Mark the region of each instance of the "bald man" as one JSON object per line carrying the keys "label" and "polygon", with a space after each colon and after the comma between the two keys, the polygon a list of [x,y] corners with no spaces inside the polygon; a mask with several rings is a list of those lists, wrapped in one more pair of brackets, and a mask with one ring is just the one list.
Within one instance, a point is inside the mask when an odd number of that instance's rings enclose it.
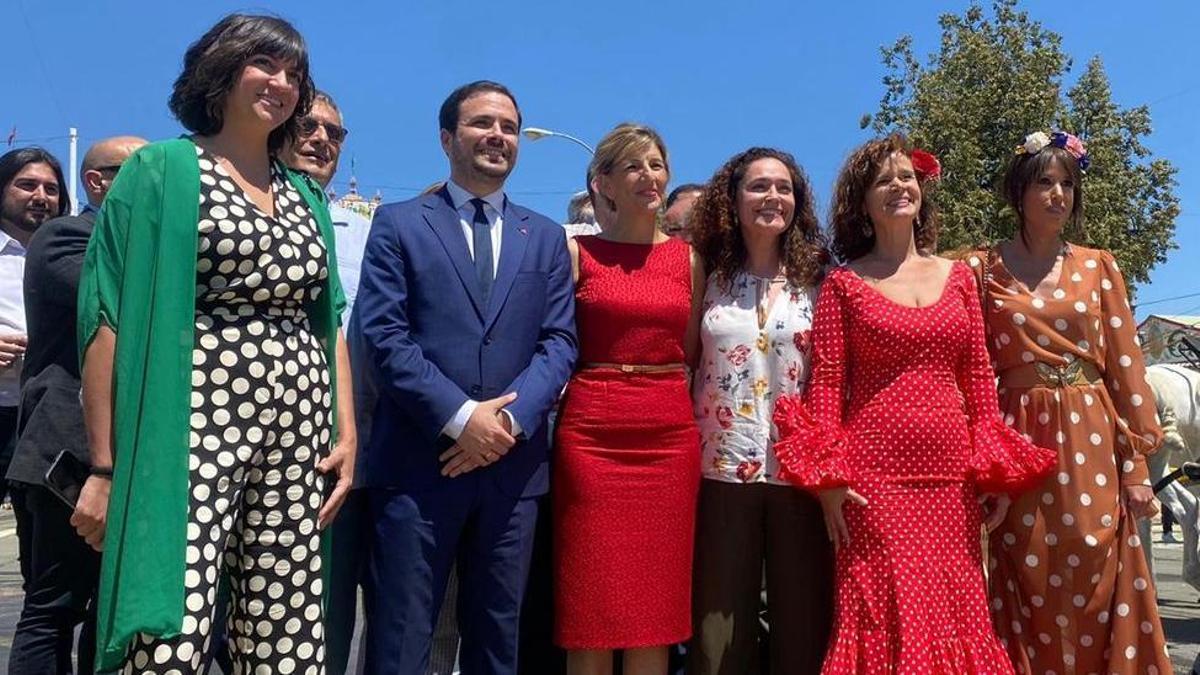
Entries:
{"label": "bald man", "polygon": [[[9,674],[93,672],[95,616],[87,612],[98,582],[100,556],[78,536],[69,521],[73,511],[44,486],[44,476],[61,450],[87,465],[89,460],[79,396],[80,386],[76,336],[76,298],[84,255],[98,209],[124,161],[147,141],[132,136],[101,140],[87,151],[80,172],[88,203],[79,216],[63,216],[45,222],[32,236],[26,257],[24,283],[28,344],[21,379],[21,405],[16,452],[6,477],[12,482],[22,574],[25,582],[24,605],[13,639],[9,662]],[[77,669],[71,662],[74,630],[82,622]]]}

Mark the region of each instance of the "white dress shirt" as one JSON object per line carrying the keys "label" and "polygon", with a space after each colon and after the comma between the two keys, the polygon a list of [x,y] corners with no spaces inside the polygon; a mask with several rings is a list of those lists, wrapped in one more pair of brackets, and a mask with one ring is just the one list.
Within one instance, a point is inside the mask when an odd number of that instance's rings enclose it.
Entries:
{"label": "white dress shirt", "polygon": [[[24,308],[23,283],[26,251],[25,247],[6,233],[0,231],[0,334],[26,334],[26,320]],[[11,367],[0,369],[0,407],[16,407],[19,403],[20,376],[23,359],[19,357]]]}
{"label": "white dress shirt", "polygon": [[[449,179],[445,185],[458,216],[470,255],[474,258],[474,230],[475,206],[470,202],[475,196]],[[492,244],[493,266],[493,278],[498,269],[502,244],[504,197],[503,189],[481,197],[484,202],[484,214],[488,218]],[[458,439],[479,402],[474,400],[467,400],[442,429],[442,433],[456,440]],[[521,433],[520,426],[509,411],[503,410],[510,420],[513,437]]]}
{"label": "white dress shirt", "polygon": [[363,256],[371,222],[368,218],[356,212],[336,204],[330,204],[329,208],[334,232],[339,277],[345,296],[347,305],[342,317],[342,326],[348,325],[357,293]]}

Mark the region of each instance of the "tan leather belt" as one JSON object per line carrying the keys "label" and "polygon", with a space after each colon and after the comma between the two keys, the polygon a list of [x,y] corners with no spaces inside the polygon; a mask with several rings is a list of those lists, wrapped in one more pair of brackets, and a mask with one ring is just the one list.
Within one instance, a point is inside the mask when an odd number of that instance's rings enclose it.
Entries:
{"label": "tan leather belt", "polygon": [[1017,389],[1042,387],[1059,388],[1074,386],[1089,386],[1102,382],[1102,375],[1092,362],[1077,359],[1068,365],[1054,365],[1042,362],[1036,362],[1007,369],[999,373],[1000,386]]}
{"label": "tan leather belt", "polygon": [[678,371],[682,372],[686,369],[683,363],[664,364],[629,364],[607,363],[585,363],[580,366],[580,369],[594,369],[617,370],[624,373],[652,373]]}

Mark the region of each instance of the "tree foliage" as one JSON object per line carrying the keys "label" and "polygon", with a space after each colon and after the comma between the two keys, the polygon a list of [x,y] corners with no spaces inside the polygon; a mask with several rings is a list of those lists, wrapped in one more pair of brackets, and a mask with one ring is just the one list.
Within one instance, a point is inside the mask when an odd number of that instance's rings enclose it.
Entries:
{"label": "tree foliage", "polygon": [[861,120],[879,133],[904,131],[919,145],[936,153],[943,163],[943,177],[936,196],[944,221],[939,245],[943,250],[976,245],[1011,237],[1017,225],[1015,214],[1005,206],[998,187],[1014,151],[1027,133],[1060,129],[1077,134],[1086,143],[1092,162],[1084,183],[1085,221],[1083,231],[1074,237],[1078,243],[1109,249],[1120,261],[1130,282],[1147,280],[1150,269],[1165,260],[1168,251],[1178,246],[1172,241],[1179,204],[1174,192],[1176,170],[1167,159],[1155,158],[1143,142],[1152,130],[1147,106],[1121,109],[1113,102],[1109,82],[1099,57],[1092,58],[1072,87],[1062,91],[1073,62],[1062,48],[1062,37],[1020,11],[1017,0],[993,0],[990,14],[979,4],[971,4],[962,15],[946,14],[940,17],[941,41],[924,66],[919,62],[909,35],[881,50],[887,71],[883,79],[885,91],[878,112]]}

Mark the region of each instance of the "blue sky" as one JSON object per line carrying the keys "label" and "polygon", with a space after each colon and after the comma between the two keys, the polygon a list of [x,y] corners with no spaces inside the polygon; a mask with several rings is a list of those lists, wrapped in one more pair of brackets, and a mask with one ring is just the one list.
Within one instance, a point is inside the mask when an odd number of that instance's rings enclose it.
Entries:
{"label": "blue sky", "polygon": [[[870,134],[857,128],[860,115],[875,111],[882,92],[879,47],[906,33],[913,35],[918,55],[937,47],[939,14],[964,10],[966,2],[885,3],[865,0],[821,3],[740,1],[474,2],[284,2],[249,4],[213,0],[200,3],[147,2],[93,3],[14,0],[5,11],[5,39],[0,42],[0,63],[5,64],[0,126],[3,137],[16,125],[19,143],[38,141],[67,161],[66,128],[79,127],[82,153],[90,140],[126,132],[159,139],[180,133],[165,104],[186,46],[228,11],[271,11],[291,20],[308,38],[314,78],[338,100],[351,130],[335,186],[344,191],[353,156],[362,192],[397,201],[448,173],[437,138],[436,110],[448,91],[467,80],[486,78],[506,82],[516,93],[527,124],[561,130],[593,142],[618,122],[630,120],[655,125],[667,140],[676,182],[705,180],[729,156],[750,145],[773,145],[793,152],[812,178],[822,214],[837,170],[846,153]],[[1192,33],[1200,21],[1200,4],[1188,2],[1122,3],[1100,0],[1082,5],[1035,1],[1021,4],[1034,18],[1063,35],[1065,50],[1075,59],[1071,80],[1093,54],[1103,57],[1118,105],[1150,104],[1155,131],[1147,145],[1176,164],[1183,210],[1176,236],[1179,246],[1138,293],[1142,303],[1200,291],[1194,268],[1200,242],[1200,131],[1193,112],[1200,108],[1200,42]],[[587,153],[561,138],[522,143],[518,165],[507,186],[512,198],[561,221],[570,192],[582,188]],[[1200,313],[1200,296],[1148,306],[1138,313]]]}

